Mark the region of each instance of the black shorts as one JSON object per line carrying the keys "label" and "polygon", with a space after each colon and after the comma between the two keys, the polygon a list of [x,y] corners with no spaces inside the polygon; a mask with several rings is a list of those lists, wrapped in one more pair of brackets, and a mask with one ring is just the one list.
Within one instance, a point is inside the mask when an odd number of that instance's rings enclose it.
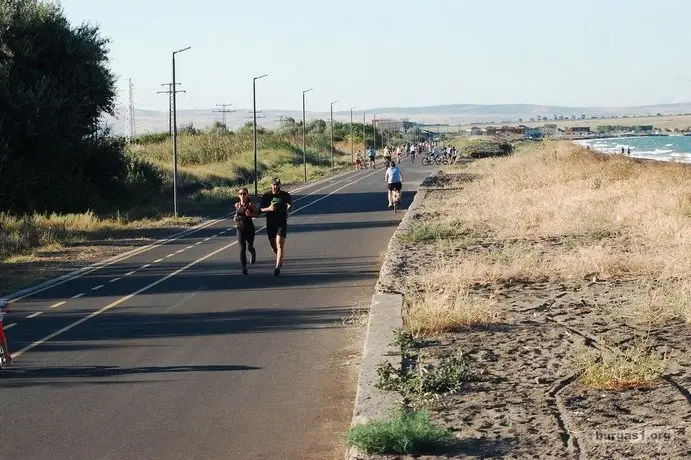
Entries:
{"label": "black shorts", "polygon": [[400,182],[397,182],[393,183],[389,183],[388,186],[388,190],[391,191],[396,190],[400,192],[402,188],[402,183]]}
{"label": "black shorts", "polygon": [[278,224],[267,225],[266,229],[267,235],[270,240],[275,240],[276,236],[279,235],[284,238],[286,237],[287,233],[287,223],[282,223]]}

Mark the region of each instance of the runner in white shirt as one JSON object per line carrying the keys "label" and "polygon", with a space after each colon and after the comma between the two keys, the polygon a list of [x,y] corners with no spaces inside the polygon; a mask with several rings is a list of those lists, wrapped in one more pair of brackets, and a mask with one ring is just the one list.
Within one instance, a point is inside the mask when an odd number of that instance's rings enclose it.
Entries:
{"label": "runner in white shirt", "polygon": [[395,162],[392,162],[389,168],[387,168],[385,175],[385,179],[387,183],[388,193],[388,207],[393,207],[393,190],[397,190],[400,194],[402,187],[402,177],[400,169],[397,167]]}

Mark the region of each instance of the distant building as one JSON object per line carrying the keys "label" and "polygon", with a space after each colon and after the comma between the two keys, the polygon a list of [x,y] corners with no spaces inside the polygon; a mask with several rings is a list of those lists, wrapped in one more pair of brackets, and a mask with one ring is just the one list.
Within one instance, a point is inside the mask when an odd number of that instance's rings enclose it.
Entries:
{"label": "distant building", "polygon": [[498,135],[515,134],[524,135],[525,128],[523,127],[503,126],[499,128],[495,127],[489,127],[485,130],[487,135]]}
{"label": "distant building", "polygon": [[590,127],[567,127],[564,131],[568,134],[589,134],[592,132],[591,131]]}
{"label": "distant building", "polygon": [[403,131],[403,120],[376,120],[375,122],[377,130],[398,131]]}

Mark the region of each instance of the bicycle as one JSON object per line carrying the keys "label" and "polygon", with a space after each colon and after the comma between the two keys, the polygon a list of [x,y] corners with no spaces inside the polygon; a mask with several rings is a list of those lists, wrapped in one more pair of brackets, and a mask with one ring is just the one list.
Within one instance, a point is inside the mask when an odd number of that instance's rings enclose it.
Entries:
{"label": "bicycle", "polygon": [[394,214],[396,213],[398,207],[399,209],[401,202],[400,190],[394,189],[392,193],[393,199],[393,206],[392,206]]}
{"label": "bicycle", "polygon": [[[2,300],[0,303],[0,340],[6,341],[2,322],[5,316],[9,310],[7,301]],[[0,369],[2,369],[6,366],[7,360],[5,356],[4,349],[1,345],[0,347]]]}

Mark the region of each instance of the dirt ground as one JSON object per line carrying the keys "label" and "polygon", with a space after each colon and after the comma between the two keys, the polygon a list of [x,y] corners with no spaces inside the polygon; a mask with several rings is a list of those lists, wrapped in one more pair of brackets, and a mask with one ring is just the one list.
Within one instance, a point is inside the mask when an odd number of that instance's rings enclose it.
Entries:
{"label": "dirt ground", "polygon": [[[578,281],[515,281],[510,284],[472,286],[473,293],[495,298],[500,319],[497,324],[471,328],[442,336],[425,344],[423,351],[433,357],[447,356],[459,350],[471,358],[473,377],[459,393],[447,396],[431,410],[436,424],[452,429],[457,437],[457,445],[436,456],[419,456],[424,459],[457,458],[582,458],[681,459],[691,457],[691,327],[682,321],[661,321],[654,325],[624,316],[619,308],[622,300],[633,294],[637,279],[600,279],[595,274]],[[583,350],[604,351],[625,346],[639,339],[667,361],[663,380],[642,388],[603,390],[590,389],[582,383],[575,363]],[[387,290],[405,293],[405,279],[427,269],[434,251],[429,244],[401,244],[395,249],[401,261],[400,271]],[[526,243],[550,247],[564,245],[566,241],[499,241],[487,236],[464,250],[480,250]],[[449,194],[449,190],[429,188],[416,216],[421,222],[435,219],[435,211],[425,207],[425,202]],[[403,456],[370,456],[369,459],[414,458]]]}

